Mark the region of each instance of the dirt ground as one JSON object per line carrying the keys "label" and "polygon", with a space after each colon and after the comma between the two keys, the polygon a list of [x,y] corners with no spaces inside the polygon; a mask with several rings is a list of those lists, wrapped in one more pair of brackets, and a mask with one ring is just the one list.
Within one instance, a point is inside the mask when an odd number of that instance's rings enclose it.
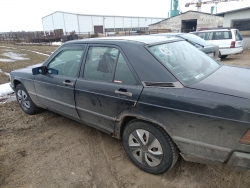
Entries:
{"label": "dirt ground", "polygon": [[[136,187],[140,188],[153,187],[172,187],[176,188],[183,187],[193,187],[243,188],[250,188],[250,171],[244,172],[238,172],[228,169],[224,166],[214,166],[195,163],[187,162],[180,158],[175,166],[168,172],[161,175],[153,175],[143,172],[130,162],[123,149],[122,142],[108,135],[88,126],[79,123],[49,111],[44,111],[36,115],[31,116],[22,112],[16,101],[0,105],[0,187],[8,188],[17,187],[30,188],[69,187],[74,188],[89,187],[93,188],[110,187]],[[245,51],[243,54],[230,56],[221,62],[224,63],[250,67],[250,51]]]}

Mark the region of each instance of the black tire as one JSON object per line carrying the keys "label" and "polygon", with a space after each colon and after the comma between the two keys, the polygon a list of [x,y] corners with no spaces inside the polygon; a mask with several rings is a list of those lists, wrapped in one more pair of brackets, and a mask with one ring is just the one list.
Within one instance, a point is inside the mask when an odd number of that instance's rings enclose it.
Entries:
{"label": "black tire", "polygon": [[227,57],[229,55],[221,55],[222,60],[223,59]]}
{"label": "black tire", "polygon": [[39,108],[34,104],[25,88],[22,84],[18,84],[16,87],[15,92],[18,103],[21,108],[24,112],[28,114],[33,115],[39,112],[40,110],[40,108]]}
{"label": "black tire", "polygon": [[179,154],[175,145],[167,133],[163,129],[158,126],[154,124],[139,120],[133,120],[127,124],[124,130],[123,135],[123,145],[126,153],[130,159],[136,166],[142,170],[152,174],[161,174],[171,169],[177,161]]}
{"label": "black tire", "polygon": [[228,55],[221,55],[220,51],[218,57],[222,59],[226,58]]}

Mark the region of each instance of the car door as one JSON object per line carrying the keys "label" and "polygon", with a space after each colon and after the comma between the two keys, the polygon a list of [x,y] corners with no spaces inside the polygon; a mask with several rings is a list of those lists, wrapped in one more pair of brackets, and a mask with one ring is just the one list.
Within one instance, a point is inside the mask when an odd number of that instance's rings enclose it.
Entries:
{"label": "car door", "polygon": [[79,119],[75,106],[74,90],[77,77],[78,77],[84,51],[84,45],[79,46],[70,46],[62,48],[59,52],[49,59],[46,65],[47,69],[48,70],[46,74],[42,74],[36,75],[34,84],[38,99],[41,103],[47,107],[47,108],[73,118]]}
{"label": "car door", "polygon": [[128,108],[133,108],[136,104],[142,91],[143,87],[131,66],[122,52],[118,47],[106,45],[107,46],[99,45],[91,45],[88,50],[83,73],[82,78],[77,80],[75,89],[76,107],[80,117],[83,122],[107,132],[113,132],[114,128],[114,123],[119,113]]}
{"label": "car door", "polygon": [[215,45],[219,46],[220,49],[229,49],[231,45],[232,39],[232,34],[230,30],[226,31],[218,31],[214,32],[213,37],[213,41],[211,42]]}

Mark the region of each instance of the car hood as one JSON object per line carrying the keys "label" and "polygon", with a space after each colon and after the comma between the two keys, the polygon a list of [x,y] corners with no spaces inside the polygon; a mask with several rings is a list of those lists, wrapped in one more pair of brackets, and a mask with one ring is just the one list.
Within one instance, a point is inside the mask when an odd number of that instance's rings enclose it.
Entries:
{"label": "car hood", "polygon": [[39,67],[43,65],[43,63],[39,63],[39,64],[32,65],[25,68],[32,68],[30,69],[37,67]]}
{"label": "car hood", "polygon": [[234,96],[243,98],[250,99],[250,69],[238,67],[222,65],[224,66],[221,67],[216,71],[212,74],[201,81],[197,83],[193,84],[187,87],[191,88],[203,90]]}

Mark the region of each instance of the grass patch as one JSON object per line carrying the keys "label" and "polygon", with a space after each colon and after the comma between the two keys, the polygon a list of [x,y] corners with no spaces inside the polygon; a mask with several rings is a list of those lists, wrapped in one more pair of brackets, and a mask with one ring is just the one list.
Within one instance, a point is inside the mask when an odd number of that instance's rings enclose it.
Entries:
{"label": "grass patch", "polygon": [[4,84],[5,83],[10,82],[9,76],[5,75],[4,73],[0,72],[0,84]]}
{"label": "grass patch", "polygon": [[[16,53],[21,54],[25,54],[27,55],[23,57],[29,58],[29,60],[18,60],[14,62],[1,62],[0,60],[0,69],[5,72],[10,72],[17,69],[24,68],[28,66],[44,62],[48,57],[48,56],[43,55],[21,49],[25,49],[29,50],[36,51],[47,54],[51,54],[57,47],[53,46],[19,46],[7,44],[2,44],[4,45],[0,45],[1,46],[7,46],[5,47],[0,47],[0,58],[9,59],[9,58],[2,55],[2,54],[6,52],[6,50]],[[5,48],[7,47],[12,47],[10,48]]]}

